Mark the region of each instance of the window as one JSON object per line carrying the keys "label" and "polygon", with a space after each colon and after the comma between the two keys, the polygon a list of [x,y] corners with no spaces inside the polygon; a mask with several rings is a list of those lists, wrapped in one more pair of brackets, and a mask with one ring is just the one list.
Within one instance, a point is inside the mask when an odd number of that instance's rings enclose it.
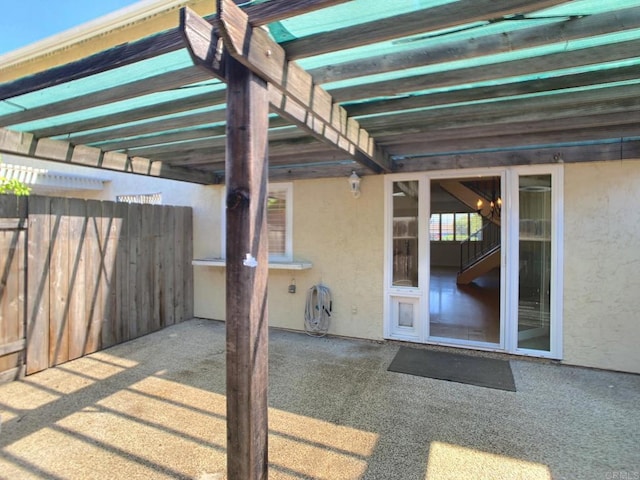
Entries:
{"label": "window", "polygon": [[429,227],[430,241],[455,241],[459,242],[471,238],[472,241],[478,241],[482,240],[482,234],[481,229],[483,224],[482,220],[482,216],[477,213],[433,213],[430,218]]}
{"label": "window", "polygon": [[[269,259],[272,261],[291,262],[293,258],[292,223],[293,219],[293,193],[292,184],[286,184],[270,184],[268,187],[267,210],[267,222],[269,249]],[[221,245],[223,257],[226,250],[226,227],[225,206],[223,201],[222,227],[221,230],[222,240]]]}
{"label": "window", "polygon": [[269,253],[270,259],[275,260],[292,261],[292,250],[292,191],[291,184],[275,184],[269,186],[267,204],[267,223],[269,243]]}

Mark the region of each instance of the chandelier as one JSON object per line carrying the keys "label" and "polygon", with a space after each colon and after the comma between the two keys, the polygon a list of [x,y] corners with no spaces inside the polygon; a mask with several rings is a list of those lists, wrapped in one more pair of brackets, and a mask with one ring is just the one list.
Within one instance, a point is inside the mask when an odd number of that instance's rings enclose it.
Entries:
{"label": "chandelier", "polygon": [[485,201],[481,198],[478,199],[476,205],[477,213],[486,218],[491,219],[499,219],[501,215],[502,201],[499,192],[499,188],[497,188],[497,182],[494,177],[492,188],[492,193],[488,205],[485,205]]}

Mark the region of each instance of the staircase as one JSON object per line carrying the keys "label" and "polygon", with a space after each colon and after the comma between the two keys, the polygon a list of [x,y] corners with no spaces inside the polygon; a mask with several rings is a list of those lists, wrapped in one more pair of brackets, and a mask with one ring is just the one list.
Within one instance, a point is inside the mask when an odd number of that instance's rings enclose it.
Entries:
{"label": "staircase", "polygon": [[466,240],[460,243],[460,268],[457,278],[457,284],[468,284],[477,278],[500,266],[501,256],[501,250],[500,217],[490,215],[489,202],[485,192],[473,189],[457,180],[446,180],[439,183],[442,188],[462,203],[475,211],[479,196],[485,199],[483,208],[479,212],[486,221],[481,229],[474,233]]}
{"label": "staircase", "polygon": [[489,200],[485,192],[479,192],[470,188],[457,180],[446,180],[439,182],[441,187],[451,195],[462,203],[475,211],[479,196],[483,196],[485,201],[482,209],[478,212],[486,219],[499,226],[500,224],[500,217],[491,216],[490,211]]}
{"label": "staircase", "polygon": [[501,256],[501,238],[500,227],[492,223],[485,223],[481,229],[471,235],[470,238],[460,243],[460,268],[457,278],[457,284],[468,284],[478,277],[487,273],[491,270],[500,266]]}

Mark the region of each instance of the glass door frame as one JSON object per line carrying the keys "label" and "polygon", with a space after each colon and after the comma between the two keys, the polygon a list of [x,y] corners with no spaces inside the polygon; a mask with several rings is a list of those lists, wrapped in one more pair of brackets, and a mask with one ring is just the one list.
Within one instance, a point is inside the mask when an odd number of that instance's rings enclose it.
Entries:
{"label": "glass door frame", "polygon": [[[563,165],[545,165],[446,170],[434,172],[421,172],[386,175],[384,187],[385,201],[384,264],[384,338],[428,344],[461,347],[480,350],[499,351],[527,356],[562,359],[563,232]],[[430,253],[430,242],[428,234],[428,224],[431,213],[430,185],[433,180],[475,177],[500,177],[503,208],[501,228],[500,331],[500,344],[431,337],[429,333]],[[519,255],[519,176],[550,174],[552,185],[552,236],[551,240],[552,256],[551,280],[552,284],[551,309],[551,343],[549,352],[517,348],[518,327]],[[392,279],[393,183],[399,181],[417,181],[419,186],[418,259],[418,287],[392,286]],[[393,327],[392,322],[394,305],[403,298],[417,306],[417,323],[411,332],[404,333]]]}
{"label": "glass door frame", "polygon": [[[421,251],[424,245],[425,233],[428,229],[428,218],[420,213],[429,202],[429,189],[425,188],[425,174],[410,174],[394,174],[386,176],[384,188],[385,202],[384,267],[384,338],[421,343],[425,343],[428,326],[424,321],[424,311],[428,312],[428,290],[425,296],[425,281],[428,288],[428,277],[425,272],[429,265],[429,255],[424,255]],[[403,181],[418,181],[418,287],[393,285],[393,183]],[[408,329],[394,324],[398,316],[394,311],[402,300],[415,306],[415,314],[413,329]]]}
{"label": "glass door frame", "polygon": [[[564,180],[564,169],[562,165],[537,165],[531,166],[511,167],[508,171],[510,178],[508,182],[510,203],[507,209],[510,245],[509,246],[511,257],[507,265],[510,291],[507,304],[508,316],[511,321],[506,342],[506,351],[514,354],[556,359],[562,359],[563,305],[563,277],[564,255],[563,248],[564,240],[564,218],[563,214],[564,196],[563,192]],[[519,185],[521,176],[530,176],[533,175],[551,175],[551,270],[550,274],[551,286],[550,311],[550,347],[549,352],[518,347],[518,310],[519,300],[518,296],[519,280],[520,250]]]}
{"label": "glass door frame", "polygon": [[[507,228],[504,228],[504,218],[501,218],[500,241],[501,248],[500,255],[500,295],[499,342],[495,343],[451,338],[435,337],[430,334],[426,339],[429,344],[470,348],[489,351],[504,351],[506,338],[505,334],[506,322],[506,292],[507,280],[506,273],[507,251]],[[509,194],[504,187],[506,180],[506,170],[501,167],[496,168],[468,169],[451,171],[431,172],[426,173],[426,185],[429,189],[433,180],[445,180],[467,179],[473,177],[481,178],[492,177],[499,177],[503,210],[505,205],[509,200]],[[427,331],[429,331],[430,323],[430,308],[427,304],[426,317]],[[427,252],[430,256],[431,243],[427,234],[426,243]],[[430,289],[430,283],[427,283],[426,288],[427,303],[429,303]],[[431,201],[427,205],[427,220],[431,215]],[[430,280],[431,263],[429,258],[427,273],[428,280]]]}

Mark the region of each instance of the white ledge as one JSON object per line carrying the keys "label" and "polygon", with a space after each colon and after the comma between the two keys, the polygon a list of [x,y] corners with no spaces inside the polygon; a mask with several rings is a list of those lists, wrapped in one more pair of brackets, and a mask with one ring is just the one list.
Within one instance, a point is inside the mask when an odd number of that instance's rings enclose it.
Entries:
{"label": "white ledge", "polygon": [[[312,262],[293,261],[289,262],[283,261],[269,261],[269,269],[298,270],[303,270],[312,268]],[[222,258],[204,258],[202,259],[196,259],[192,260],[192,265],[197,266],[224,267],[226,266],[226,259]]]}

